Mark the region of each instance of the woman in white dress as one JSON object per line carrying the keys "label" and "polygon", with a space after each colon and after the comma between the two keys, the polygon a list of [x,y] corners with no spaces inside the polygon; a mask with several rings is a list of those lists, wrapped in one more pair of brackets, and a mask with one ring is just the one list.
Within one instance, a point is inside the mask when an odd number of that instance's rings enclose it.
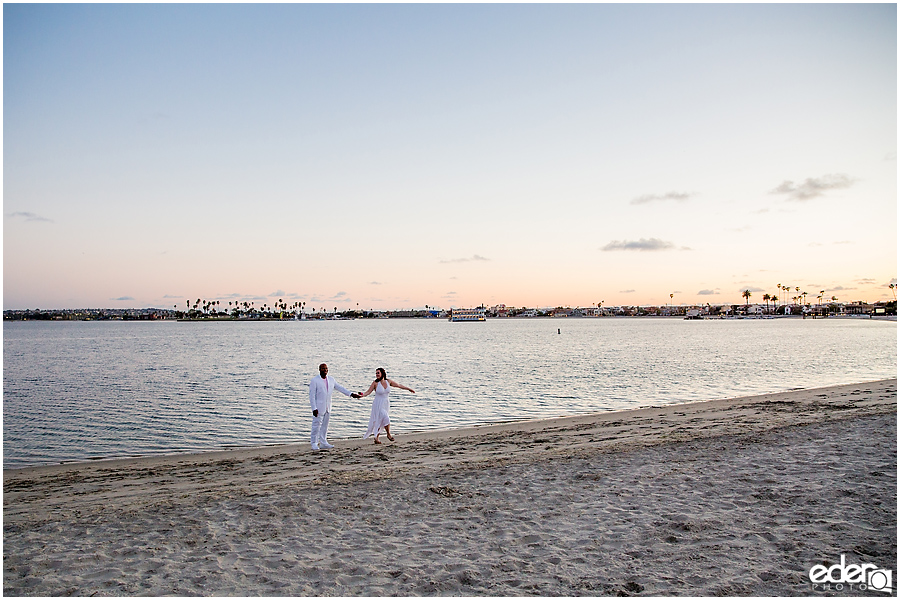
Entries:
{"label": "woman in white dress", "polygon": [[370,420],[364,439],[374,435],[374,444],[381,444],[379,437],[382,427],[385,431],[388,440],[395,441],[390,432],[390,424],[389,413],[390,405],[388,396],[390,387],[396,387],[414,393],[416,392],[412,389],[387,378],[383,368],[377,368],[375,374],[376,378],[365,393],[361,394],[361,398],[367,396],[374,391],[375,397],[372,404]]}

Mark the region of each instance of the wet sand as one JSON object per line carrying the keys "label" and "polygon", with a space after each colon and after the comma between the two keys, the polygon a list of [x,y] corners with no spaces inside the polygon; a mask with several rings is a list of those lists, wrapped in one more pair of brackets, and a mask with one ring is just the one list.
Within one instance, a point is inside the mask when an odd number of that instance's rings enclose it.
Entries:
{"label": "wet sand", "polygon": [[337,441],[334,450],[312,452],[306,444],[8,470],[4,472],[4,594],[9,595],[276,595],[280,596],[423,595],[588,595],[745,595],[766,596],[817,595],[806,576],[813,565],[837,562],[844,553],[848,562],[869,562],[897,573],[897,387],[894,380],[585,416],[405,435],[398,422],[395,442],[376,447],[370,440]]}

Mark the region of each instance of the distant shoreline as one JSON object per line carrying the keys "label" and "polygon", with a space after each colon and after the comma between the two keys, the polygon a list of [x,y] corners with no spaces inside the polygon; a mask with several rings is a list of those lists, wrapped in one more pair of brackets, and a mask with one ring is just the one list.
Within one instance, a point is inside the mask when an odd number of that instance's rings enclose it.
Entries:
{"label": "distant shoreline", "polygon": [[[170,317],[148,318],[123,318],[119,317],[103,318],[35,318],[21,319],[4,317],[4,322],[116,322],[183,322],[187,323],[210,322],[299,322],[340,321],[399,319],[428,320],[448,321],[447,317],[399,316],[388,317],[309,317],[304,319],[265,317],[242,318],[230,317],[214,317],[193,319]],[[563,317],[563,319],[582,320],[634,319],[708,320],[712,321],[727,320],[779,320],[783,319],[816,320],[868,320],[897,321],[897,315],[854,314],[821,316],[809,315],[724,316],[706,316],[695,318],[687,318],[682,315],[623,315],[596,317],[578,316]],[[534,316],[487,317],[487,321],[524,320],[536,319],[558,321],[560,317],[541,315]]]}

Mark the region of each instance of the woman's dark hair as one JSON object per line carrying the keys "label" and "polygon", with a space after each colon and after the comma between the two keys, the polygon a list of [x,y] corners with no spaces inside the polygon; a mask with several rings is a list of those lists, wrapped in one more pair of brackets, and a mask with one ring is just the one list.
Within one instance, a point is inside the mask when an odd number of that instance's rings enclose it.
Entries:
{"label": "woman's dark hair", "polygon": [[380,371],[383,380],[385,380],[387,379],[385,370],[384,369],[379,367],[380,368],[376,368],[376,371]]}

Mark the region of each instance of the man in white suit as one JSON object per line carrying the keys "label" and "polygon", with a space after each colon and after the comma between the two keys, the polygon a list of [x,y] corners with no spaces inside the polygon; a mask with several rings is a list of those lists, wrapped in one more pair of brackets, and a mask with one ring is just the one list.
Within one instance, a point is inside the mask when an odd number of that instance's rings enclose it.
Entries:
{"label": "man in white suit", "polygon": [[313,378],[310,383],[310,403],[313,415],[311,438],[311,445],[313,450],[328,449],[335,447],[327,442],[327,432],[332,402],[332,394],[335,389],[348,396],[359,399],[359,394],[351,392],[336,382],[332,377],[327,375],[328,371],[328,366],[324,363],[319,365],[319,376]]}

